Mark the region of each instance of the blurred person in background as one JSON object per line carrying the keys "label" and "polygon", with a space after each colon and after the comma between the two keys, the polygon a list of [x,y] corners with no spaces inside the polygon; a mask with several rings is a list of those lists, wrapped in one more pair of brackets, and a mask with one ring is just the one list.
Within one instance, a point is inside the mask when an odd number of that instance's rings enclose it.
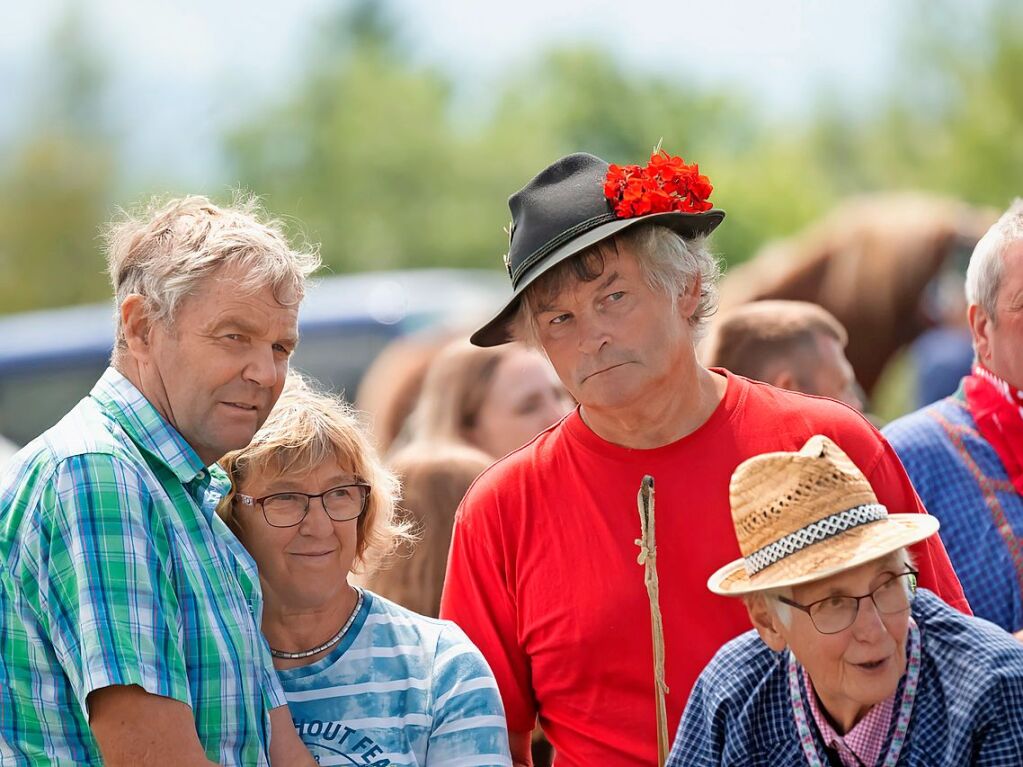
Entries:
{"label": "blurred person in background", "polygon": [[387,462],[398,475],[405,489],[402,504],[424,536],[411,552],[393,557],[362,581],[370,588],[420,613],[437,616],[455,510],[472,481],[494,460],[524,444],[569,412],[571,401],[547,360],[535,351],[515,343],[485,350],[458,339],[445,345],[428,368],[414,409]]}
{"label": "blurred person in background", "polygon": [[314,763],[296,735],[267,646],[257,628],[263,600],[254,563],[213,510],[229,483],[214,462],[250,441],[280,395],[298,337],[297,316],[307,277],[320,265],[316,252],[293,249],[279,223],[264,218],[253,200],[242,199],[226,208],[194,195],[125,215],[108,230],[107,259],[116,302],[116,337],[111,363],[89,395],[63,419],[17,454],[0,485],[0,623],[3,627],[3,652],[0,656],[0,751],[19,764],[193,765],[294,765]]}
{"label": "blurred person in background", "polygon": [[[405,606],[422,605],[437,615],[456,509],[475,477],[493,461],[517,449],[566,415],[573,403],[549,363],[539,352],[517,343],[483,349],[460,339],[447,345],[428,369],[416,408],[402,437],[409,441],[389,461],[406,486],[403,508],[420,524],[423,538],[408,557],[396,557],[365,581]],[[534,764],[550,764],[550,746],[537,730],[533,737]]]}
{"label": "blurred person in background", "polygon": [[357,416],[341,399],[316,391],[294,373],[274,410],[249,445],[226,456],[221,462],[233,483],[217,510],[257,562],[266,600],[261,626],[288,698],[295,728],[320,763],[395,764],[489,766],[510,764],[503,711],[493,675],[477,649],[454,624],[419,615],[349,581],[352,571],[365,570],[409,538],[407,525],[394,518],[399,482],[382,464]]}
{"label": "blurred person in background", "polygon": [[942,521],[942,538],[974,612],[1023,638],[1023,405],[1023,200],[1017,200],[978,242],[968,265],[966,281],[967,314],[975,353],[974,367],[955,394],[890,424],[885,430],[928,510]]}
{"label": "blurred person in background", "polygon": [[407,446],[388,460],[388,467],[400,478],[402,489],[401,507],[418,533],[417,540],[411,550],[395,552],[361,580],[367,588],[415,612],[432,617],[438,616],[455,511],[474,479],[494,461],[493,457],[467,445],[418,441]]}
{"label": "blurred person in background", "polygon": [[964,281],[967,258],[961,270],[950,268],[944,270],[930,283],[924,303],[928,314],[934,319],[935,326],[927,330],[910,345],[909,352],[915,379],[914,389],[916,408],[921,408],[952,394],[957,390],[962,378],[971,372],[974,356],[964,291]]}
{"label": "blurred person in background", "polygon": [[472,446],[497,459],[527,443],[539,433],[560,419],[571,409],[572,401],[547,360],[537,351],[520,344],[497,348],[479,348],[462,339],[446,346],[432,363],[426,375],[416,408],[410,420],[407,441],[436,444],[451,443]]}
{"label": "blurred person in background", "polygon": [[[645,474],[656,478],[660,597],[663,613],[668,730],[677,728],[686,696],[700,671],[725,642],[750,628],[745,609],[706,592],[706,575],[739,554],[728,506],[728,482],[734,468],[749,456],[773,450],[796,450],[815,432],[829,435],[865,466],[882,502],[908,512],[924,512],[892,449],[864,418],[847,406],[703,368],[694,347],[715,304],[718,267],[704,240],[725,217],[708,199],[713,187],[695,165],[657,151],[645,167],[612,165],[590,154],[572,154],[547,167],[510,198],[511,236],[505,262],[514,292],[508,303],[470,339],[484,348],[524,339],[542,348],[579,407],[527,445],[494,464],[472,485],[457,514],[440,614],[457,622],[488,658],[504,697],[515,764],[530,764],[530,734],[538,718],[562,765],[652,765],[658,756],[651,606],[637,557],[637,493]],[[969,609],[940,542],[933,537],[915,548],[923,582],[960,609]]]}
{"label": "blurred person in background", "polygon": [[843,352],[849,340],[845,329],[829,312],[818,305],[800,301],[775,300],[754,302],[737,307],[718,320],[711,332],[704,361],[708,367],[723,367],[734,373],[788,390],[835,399],[862,412],[864,403],[851,365]]}
{"label": "blurred person in background", "polygon": [[[732,516],[743,557],[717,570],[706,582],[710,591],[743,602],[755,628],[724,646],[701,674],[687,704],[668,763],[669,767],[824,764],[846,767],[913,765],[1019,767],[1023,746],[1023,649],[1009,634],[981,619],[961,615],[926,589],[917,589],[917,573],[906,547],[934,535],[939,525],[934,517],[882,506],[862,472],[832,440],[816,435],[797,452],[776,452],[750,458],[737,468],[730,482]],[[830,530],[827,536],[806,535],[808,530]]]}
{"label": "blurred person in background", "polygon": [[429,328],[393,340],[376,356],[363,375],[355,395],[355,406],[369,417],[377,449],[385,455],[406,429],[406,424],[417,403],[427,371],[439,352],[456,337],[456,332],[448,329]]}

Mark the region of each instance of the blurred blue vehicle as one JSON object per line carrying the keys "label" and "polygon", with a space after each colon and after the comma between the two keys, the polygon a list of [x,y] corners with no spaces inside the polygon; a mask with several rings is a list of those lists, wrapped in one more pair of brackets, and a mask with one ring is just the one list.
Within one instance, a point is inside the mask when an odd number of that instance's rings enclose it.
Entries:
{"label": "blurred blue vehicle", "polygon": [[[509,291],[506,275],[491,270],[426,269],[321,277],[310,290],[300,312],[301,342],[292,364],[337,391],[353,394],[365,369],[384,346],[393,338],[432,326],[466,327],[467,331],[504,303]],[[17,443],[24,444],[51,426],[86,395],[107,365],[112,347],[114,329],[112,305],[100,304],[0,316],[0,433]]]}

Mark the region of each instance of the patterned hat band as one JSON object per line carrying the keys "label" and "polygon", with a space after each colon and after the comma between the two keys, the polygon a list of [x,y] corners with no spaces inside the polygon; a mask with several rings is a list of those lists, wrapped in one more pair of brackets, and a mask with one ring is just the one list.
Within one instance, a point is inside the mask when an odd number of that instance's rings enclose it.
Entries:
{"label": "patterned hat band", "polygon": [[796,553],[810,546],[860,526],[885,519],[888,515],[886,507],[876,503],[862,505],[822,518],[779,539],[746,556],[745,567],[748,576],[752,576],[783,559]]}

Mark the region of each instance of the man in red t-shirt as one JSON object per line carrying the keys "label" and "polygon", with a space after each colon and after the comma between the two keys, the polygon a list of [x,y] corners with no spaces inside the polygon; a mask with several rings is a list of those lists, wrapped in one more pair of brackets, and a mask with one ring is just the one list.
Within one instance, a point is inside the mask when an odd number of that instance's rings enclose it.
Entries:
{"label": "man in red t-shirt", "polygon": [[[712,186],[694,167],[660,152],[646,168],[612,166],[591,155],[573,154],[548,167],[509,200],[513,218],[507,265],[515,293],[506,307],[471,338],[477,345],[495,345],[519,337],[542,347],[580,408],[484,473],[468,492],[456,519],[441,612],[464,629],[488,659],[501,688],[516,766],[530,764],[529,736],[537,717],[557,751],[558,765],[653,765],[657,754],[650,609],[635,541],[640,535],[636,496],[644,474],[655,476],[658,567],[666,656],[668,731],[674,733],[694,679],[722,644],[750,627],[743,607],[707,592],[706,579],[723,561],[740,556],[727,501],[730,474],[741,461],[765,451],[796,451],[813,433],[827,434],[859,465],[890,512],[924,512],[897,458],[880,434],[858,413],[834,401],[791,393],[698,365],[694,348],[702,323],[714,306],[716,267],[702,240],[725,216],[707,201]],[[940,541],[935,537],[915,547],[922,583],[965,612],[969,610]]]}

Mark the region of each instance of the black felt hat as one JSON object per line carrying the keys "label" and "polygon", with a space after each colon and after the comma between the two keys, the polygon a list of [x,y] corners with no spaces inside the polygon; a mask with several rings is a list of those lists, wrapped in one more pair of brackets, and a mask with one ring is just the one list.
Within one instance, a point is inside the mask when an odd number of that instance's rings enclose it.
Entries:
{"label": "black felt hat", "polygon": [[618,216],[604,193],[604,184],[610,164],[588,153],[577,153],[562,158],[542,171],[523,188],[508,199],[512,217],[509,248],[504,262],[511,279],[513,294],[500,312],[471,336],[471,342],[479,347],[495,346],[512,341],[508,325],[518,308],[521,295],[528,286],[549,269],[585,249],[638,223],[656,223],[670,228],[687,238],[709,235],[725,217],[724,210],[712,209],[698,213],[666,212],[623,218]]}

